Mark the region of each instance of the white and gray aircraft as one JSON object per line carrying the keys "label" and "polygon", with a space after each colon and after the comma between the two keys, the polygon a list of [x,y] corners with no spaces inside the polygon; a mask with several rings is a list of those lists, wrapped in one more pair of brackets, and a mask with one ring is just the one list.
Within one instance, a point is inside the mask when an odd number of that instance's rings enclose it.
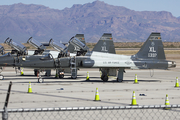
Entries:
{"label": "white and gray aircraft", "polygon": [[[56,68],[60,69],[67,68],[71,67],[73,65],[77,67],[75,68],[99,68],[102,73],[101,78],[104,81],[108,81],[108,76],[116,76],[118,69],[117,81],[122,82],[123,80],[123,76],[125,69],[166,69],[174,67],[176,67],[176,63],[174,61],[170,61],[166,60],[166,59],[160,33],[151,33],[151,34],[146,41],[137,54],[129,56],[125,55],[121,55],[113,54],[116,52],[113,49],[114,44],[110,44],[114,42],[112,42],[112,37],[108,34],[103,35],[96,45],[92,51],[88,51],[85,56],[64,57],[55,59],[50,55],[41,58],[35,61],[28,61],[24,60],[19,65],[17,62],[16,66],[21,66],[30,68],[49,69]],[[76,61],[72,62],[72,59]]]}
{"label": "white and gray aircraft", "polygon": [[127,69],[167,69],[172,67],[176,67],[176,63],[174,61],[170,61],[166,60],[166,59],[160,33],[151,33],[151,34],[146,41],[137,54],[129,56],[125,55],[118,55],[103,53],[96,52],[92,52],[89,56],[88,60],[84,60],[82,64],[83,67],[92,67],[99,68],[101,67],[105,70],[101,70],[102,74],[101,78],[103,81],[107,81],[109,75],[115,75],[116,73],[117,68],[118,70],[117,81],[122,82],[123,80],[123,74],[126,68]]}
{"label": "white and gray aircraft", "polygon": [[104,81],[108,81],[108,76],[115,75],[116,75],[116,70],[118,70],[117,81],[122,82],[123,80],[123,76],[125,69],[167,69],[172,67],[176,67],[176,63],[174,61],[170,61],[166,60],[166,59],[162,42],[160,33],[151,33],[151,34],[146,41],[137,54],[129,56],[125,55],[121,55],[105,53],[101,53],[93,51],[89,56],[88,59],[82,61],[82,67],[87,67],[102,68],[104,69],[100,69],[102,73],[101,78]]}

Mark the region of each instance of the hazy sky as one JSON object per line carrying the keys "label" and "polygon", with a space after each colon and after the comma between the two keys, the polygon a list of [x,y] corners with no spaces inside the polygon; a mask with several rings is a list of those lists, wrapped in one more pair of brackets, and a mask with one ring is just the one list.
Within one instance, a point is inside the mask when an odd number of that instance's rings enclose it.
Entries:
{"label": "hazy sky", "polygon": [[[168,11],[172,13],[174,15],[172,16],[179,17],[180,15],[180,0],[104,0],[104,2],[109,4],[112,5],[119,6],[123,6],[132,10],[139,11]],[[10,5],[16,3],[21,3],[19,2],[26,4],[37,4],[46,6],[51,8],[58,9],[62,10],[63,9],[66,7],[70,8],[74,4],[81,4],[90,3],[96,0],[1,0],[0,3],[0,5]]]}

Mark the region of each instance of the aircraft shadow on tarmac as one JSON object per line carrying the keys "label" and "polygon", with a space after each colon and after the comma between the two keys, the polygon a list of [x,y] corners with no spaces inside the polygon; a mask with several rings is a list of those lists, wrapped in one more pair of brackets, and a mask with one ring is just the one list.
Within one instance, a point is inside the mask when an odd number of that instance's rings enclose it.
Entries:
{"label": "aircraft shadow on tarmac", "polygon": [[27,77],[34,77],[32,76],[38,77],[34,75],[4,75],[4,77],[24,77],[22,76]]}
{"label": "aircraft shadow on tarmac", "polygon": [[21,78],[17,77],[19,78],[14,77],[12,78],[3,78],[5,79],[1,81],[12,80],[21,80],[25,81],[28,80],[32,80],[36,78]]}
{"label": "aircraft shadow on tarmac", "polygon": [[[42,78],[44,79],[44,83],[54,83],[69,82],[73,83],[74,81],[74,83],[83,82],[92,83],[90,82],[99,83],[97,82],[102,83],[121,83],[134,82],[134,80],[125,80],[122,82],[117,82],[117,80],[114,80],[110,79],[109,81],[105,82],[104,82],[99,78],[101,77],[90,77],[90,80],[86,80],[86,77],[85,77],[81,75],[77,75],[79,76],[75,79],[71,79],[70,75],[69,78],[67,75],[66,77],[62,79],[56,78],[53,76],[44,76],[43,74]],[[14,77],[12,78],[6,78],[6,76],[4,80],[16,80],[25,81],[20,83],[26,83],[30,81],[28,80],[32,80],[39,79],[36,76],[32,75],[24,75],[22,76],[18,75],[15,75],[11,76],[7,76],[10,77]],[[161,80],[138,80],[139,84],[141,82],[161,82]],[[38,82],[34,82],[34,81],[31,83],[36,83]],[[27,78],[30,77],[32,78]]]}
{"label": "aircraft shadow on tarmac", "polygon": [[[123,83],[132,82],[133,84],[134,80],[125,80],[122,82],[117,82],[117,80],[111,80],[106,82],[102,82],[104,81],[100,80],[100,77],[91,77],[91,79],[90,80],[86,80],[86,77],[79,77],[75,79],[72,79],[70,77],[68,78],[59,79],[55,78],[42,78],[44,79],[44,83],[59,83],[63,82],[68,83],[68,82],[73,83],[83,83],[81,82],[85,83],[118,83],[116,84],[121,83],[122,84]],[[161,80],[138,80],[140,84],[140,82],[161,82]],[[49,80],[49,79],[53,79],[54,80]],[[71,80],[67,80],[67,79],[71,79]]]}
{"label": "aircraft shadow on tarmac", "polygon": [[[161,82],[161,80],[138,80],[138,82]],[[134,80],[125,80],[122,82],[134,82]]]}

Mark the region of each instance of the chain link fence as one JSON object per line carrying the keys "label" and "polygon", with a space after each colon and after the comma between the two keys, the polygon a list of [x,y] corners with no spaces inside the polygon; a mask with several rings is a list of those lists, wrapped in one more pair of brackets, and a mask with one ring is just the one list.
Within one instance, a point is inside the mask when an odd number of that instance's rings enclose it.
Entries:
{"label": "chain link fence", "polygon": [[[150,105],[148,106],[118,106],[102,107],[104,106],[98,107],[77,107],[57,108],[45,108],[25,109],[7,109],[8,113],[8,120],[57,120],[100,120],[98,119],[108,120],[150,120],[154,119],[159,120],[171,120],[169,119],[175,120],[179,120],[180,118],[180,105]],[[0,108],[0,116],[3,120],[7,120],[3,118],[4,110]]]}

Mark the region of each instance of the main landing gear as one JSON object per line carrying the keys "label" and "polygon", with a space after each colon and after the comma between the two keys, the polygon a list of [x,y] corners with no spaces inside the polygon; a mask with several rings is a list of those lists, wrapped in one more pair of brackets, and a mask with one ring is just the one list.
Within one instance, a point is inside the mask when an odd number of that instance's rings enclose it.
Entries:
{"label": "main landing gear", "polygon": [[37,71],[38,83],[43,83],[44,81],[44,80],[41,76],[41,72],[43,72],[39,70]]}
{"label": "main landing gear", "polygon": [[124,72],[124,68],[119,68],[118,72],[117,81],[118,82],[123,82],[123,77],[125,70]]}
{"label": "main landing gear", "polygon": [[64,74],[63,70],[57,69],[56,70],[56,74],[55,78],[60,78],[60,79],[64,78]]}
{"label": "main landing gear", "polygon": [[102,72],[101,79],[102,80],[104,81],[102,82],[107,82],[108,80],[108,75],[106,71],[100,71]]}
{"label": "main landing gear", "polygon": [[[107,82],[108,80],[108,75],[110,70],[105,68],[101,69],[100,70],[102,74],[101,77],[101,80],[103,80],[103,82]],[[124,72],[124,68],[119,68],[118,73],[117,80],[116,78],[117,82],[123,82],[123,75],[125,71]]]}

